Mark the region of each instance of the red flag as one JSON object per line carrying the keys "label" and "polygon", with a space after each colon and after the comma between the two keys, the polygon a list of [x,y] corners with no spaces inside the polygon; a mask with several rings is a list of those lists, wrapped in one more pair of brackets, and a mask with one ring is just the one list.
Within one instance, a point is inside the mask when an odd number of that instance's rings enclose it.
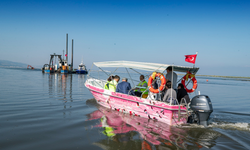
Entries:
{"label": "red flag", "polygon": [[64,55],[67,57],[67,54]]}
{"label": "red flag", "polygon": [[195,64],[196,59],[197,55],[198,54],[193,54],[195,55],[185,55],[185,61],[191,63]]}

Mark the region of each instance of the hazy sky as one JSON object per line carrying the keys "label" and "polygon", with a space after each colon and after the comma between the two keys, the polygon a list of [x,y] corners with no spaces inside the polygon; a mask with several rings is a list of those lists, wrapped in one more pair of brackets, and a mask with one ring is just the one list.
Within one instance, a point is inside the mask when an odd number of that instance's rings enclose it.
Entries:
{"label": "hazy sky", "polygon": [[195,1],[183,0],[102,0],[98,1],[94,0],[80,0],[76,1],[72,0],[68,1],[60,0],[34,0],[30,1],[22,0],[0,0],[0,59],[25,63],[34,66],[42,67],[44,63],[49,63],[50,54],[56,53],[63,54],[63,50],[66,50],[66,32],[69,36],[69,60],[71,63],[71,42],[74,38],[74,69],[83,60],[89,70],[93,62],[100,61],[123,60],[162,63],[189,66],[193,65],[184,61],[184,55],[198,53],[196,62],[196,66],[201,68],[198,74],[249,76],[250,72],[250,0],[199,0]]}

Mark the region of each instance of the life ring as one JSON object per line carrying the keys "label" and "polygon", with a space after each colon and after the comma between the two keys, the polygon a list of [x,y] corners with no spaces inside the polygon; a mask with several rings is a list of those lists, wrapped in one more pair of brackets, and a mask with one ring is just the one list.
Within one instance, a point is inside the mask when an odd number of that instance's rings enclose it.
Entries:
{"label": "life ring", "polygon": [[[149,90],[153,93],[158,93],[164,89],[165,88],[166,80],[163,74],[161,73],[153,72],[155,73],[151,73],[153,74],[149,77],[148,84]],[[152,86],[152,83],[155,78],[155,77],[159,77],[161,81],[161,85],[158,89],[154,89]]]}
{"label": "life ring", "polygon": [[[189,72],[187,72],[187,74],[183,77],[181,82],[188,93],[190,93],[194,92],[197,88],[197,81],[195,77],[195,75],[194,75]],[[193,84],[193,85],[192,89],[187,89],[185,82],[189,80],[187,79],[190,78],[192,80]]]}

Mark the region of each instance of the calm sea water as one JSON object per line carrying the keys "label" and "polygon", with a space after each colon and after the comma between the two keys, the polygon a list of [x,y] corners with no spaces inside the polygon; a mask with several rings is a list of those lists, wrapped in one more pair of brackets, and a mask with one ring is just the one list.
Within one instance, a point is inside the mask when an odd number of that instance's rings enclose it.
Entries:
{"label": "calm sea water", "polygon": [[212,101],[214,110],[211,117],[212,122],[207,129],[197,125],[185,127],[176,127],[154,121],[122,114],[117,112],[110,111],[98,106],[89,91],[84,85],[87,76],[74,74],[70,75],[56,74],[44,74],[39,70],[15,69],[10,69],[0,68],[0,150],[27,150],[31,149],[42,150],[84,149],[107,150],[140,150],[144,149],[161,150],[190,149],[240,149],[244,150],[250,148],[250,81],[246,80],[217,78],[197,77],[198,83],[198,91],[209,96]]}

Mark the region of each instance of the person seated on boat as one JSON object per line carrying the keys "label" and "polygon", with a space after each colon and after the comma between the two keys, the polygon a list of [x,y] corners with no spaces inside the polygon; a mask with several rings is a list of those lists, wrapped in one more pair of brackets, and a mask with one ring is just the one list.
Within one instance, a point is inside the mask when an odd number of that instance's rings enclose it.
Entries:
{"label": "person seated on boat", "polygon": [[[166,78],[166,82],[171,81],[173,88],[177,93],[177,77],[178,77],[176,73],[172,71],[172,66],[168,66],[170,67],[167,67],[166,72],[167,70]],[[172,77],[173,78],[173,82],[172,79]],[[173,77],[172,76],[173,74]]]}
{"label": "person seated on boat", "polygon": [[140,77],[140,81],[136,88],[135,87],[134,92],[135,96],[140,97],[141,97],[141,96],[143,92],[143,96],[144,98],[148,96],[148,92],[146,90],[148,86],[147,81],[146,83],[144,75],[141,75]]}
{"label": "person seated on boat", "polygon": [[180,103],[182,98],[186,98],[185,99],[188,104],[190,101],[190,100],[189,96],[182,83],[179,83],[178,86],[177,98],[180,105]]}
{"label": "person seated on boat", "polygon": [[110,81],[109,88],[110,91],[115,92],[116,90],[117,85],[120,79],[121,78],[117,75],[115,76],[114,76],[113,80]]}
{"label": "person seated on boat", "polygon": [[106,83],[104,87],[104,89],[109,90],[110,83],[114,78],[114,76],[109,76],[109,78],[108,78]]}
{"label": "person seated on boat", "polygon": [[175,95],[177,95],[175,90],[171,87],[172,85],[171,86],[171,81],[167,81],[166,86],[166,91],[162,100],[164,102],[170,103],[172,99],[172,104],[178,104],[177,99],[176,101],[177,96]]}
{"label": "person seated on boat", "polygon": [[[123,82],[118,83],[116,88],[116,92],[123,93],[123,94],[127,94],[134,95],[134,92],[131,90],[131,86],[129,82],[127,82],[128,79],[127,78],[123,78],[122,81]],[[131,91],[130,92],[130,93],[127,92]]]}

